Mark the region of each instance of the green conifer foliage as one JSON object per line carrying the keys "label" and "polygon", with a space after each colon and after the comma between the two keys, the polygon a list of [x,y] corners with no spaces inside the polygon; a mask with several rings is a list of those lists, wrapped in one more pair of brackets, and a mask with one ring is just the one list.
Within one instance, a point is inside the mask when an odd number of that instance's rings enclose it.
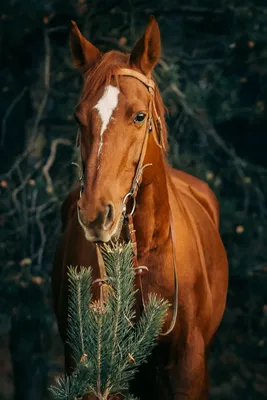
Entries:
{"label": "green conifer foliage", "polygon": [[106,300],[92,301],[92,269],[69,267],[69,279],[70,289],[68,325],[68,342],[71,346],[77,367],[71,376],[57,378],[55,386],[50,388],[56,400],[79,398],[86,394],[92,394],[99,399],[104,400],[120,394],[124,395],[127,400],[134,400],[128,392],[129,382],[133,377],[138,367],[144,362],[156,344],[156,340],[161,330],[169,306],[168,302],[162,299],[157,294],[150,294],[144,310],[139,320],[135,322],[135,297],[136,291],[134,287],[135,272],[132,263],[132,251],[130,243],[126,245],[117,243],[110,245],[103,245],[102,253],[106,268],[108,290]]}

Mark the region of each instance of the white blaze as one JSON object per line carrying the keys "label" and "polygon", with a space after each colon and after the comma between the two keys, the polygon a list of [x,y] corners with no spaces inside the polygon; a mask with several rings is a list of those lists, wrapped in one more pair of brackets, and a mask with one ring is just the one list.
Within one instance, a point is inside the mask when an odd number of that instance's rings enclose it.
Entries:
{"label": "white blaze", "polygon": [[100,142],[98,151],[98,155],[99,157],[103,144],[103,135],[107,127],[109,122],[112,118],[112,115],[117,106],[118,102],[119,91],[118,88],[111,85],[108,85],[105,89],[103,95],[94,108],[97,109],[102,122],[102,124],[100,134]]}

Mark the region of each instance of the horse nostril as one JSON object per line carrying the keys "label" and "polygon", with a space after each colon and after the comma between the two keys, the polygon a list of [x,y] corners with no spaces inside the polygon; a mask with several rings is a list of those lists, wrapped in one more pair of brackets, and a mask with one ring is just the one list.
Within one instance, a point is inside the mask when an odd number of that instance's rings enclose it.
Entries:
{"label": "horse nostril", "polygon": [[106,215],[103,224],[104,229],[108,229],[111,225],[114,219],[114,208],[113,204],[108,204],[106,207]]}

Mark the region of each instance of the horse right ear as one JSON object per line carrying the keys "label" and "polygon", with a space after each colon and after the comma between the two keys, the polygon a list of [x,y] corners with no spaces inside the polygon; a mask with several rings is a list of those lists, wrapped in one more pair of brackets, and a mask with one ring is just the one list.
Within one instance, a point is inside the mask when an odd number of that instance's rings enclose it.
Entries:
{"label": "horse right ear", "polygon": [[83,73],[94,66],[98,62],[102,56],[100,51],[93,45],[89,41],[84,38],[74,21],[71,21],[72,27],[70,33],[70,46],[71,54],[74,66],[80,70]]}
{"label": "horse right ear", "polygon": [[156,20],[153,16],[150,15],[149,22],[143,35],[139,41],[137,42],[132,51],[130,57],[130,63],[134,65],[139,69],[146,75],[149,76],[158,62],[160,57],[161,51],[161,44],[160,33],[158,24]]}

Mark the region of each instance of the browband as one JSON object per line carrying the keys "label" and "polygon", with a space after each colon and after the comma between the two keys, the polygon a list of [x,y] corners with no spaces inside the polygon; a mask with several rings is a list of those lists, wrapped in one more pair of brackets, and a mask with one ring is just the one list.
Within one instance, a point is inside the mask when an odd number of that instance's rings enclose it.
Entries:
{"label": "browband", "polygon": [[154,91],[155,89],[155,82],[151,79],[146,77],[146,76],[139,72],[131,69],[126,68],[122,68],[115,72],[114,75],[118,75],[129,76],[133,77],[137,79],[143,83],[149,88],[152,88]]}

